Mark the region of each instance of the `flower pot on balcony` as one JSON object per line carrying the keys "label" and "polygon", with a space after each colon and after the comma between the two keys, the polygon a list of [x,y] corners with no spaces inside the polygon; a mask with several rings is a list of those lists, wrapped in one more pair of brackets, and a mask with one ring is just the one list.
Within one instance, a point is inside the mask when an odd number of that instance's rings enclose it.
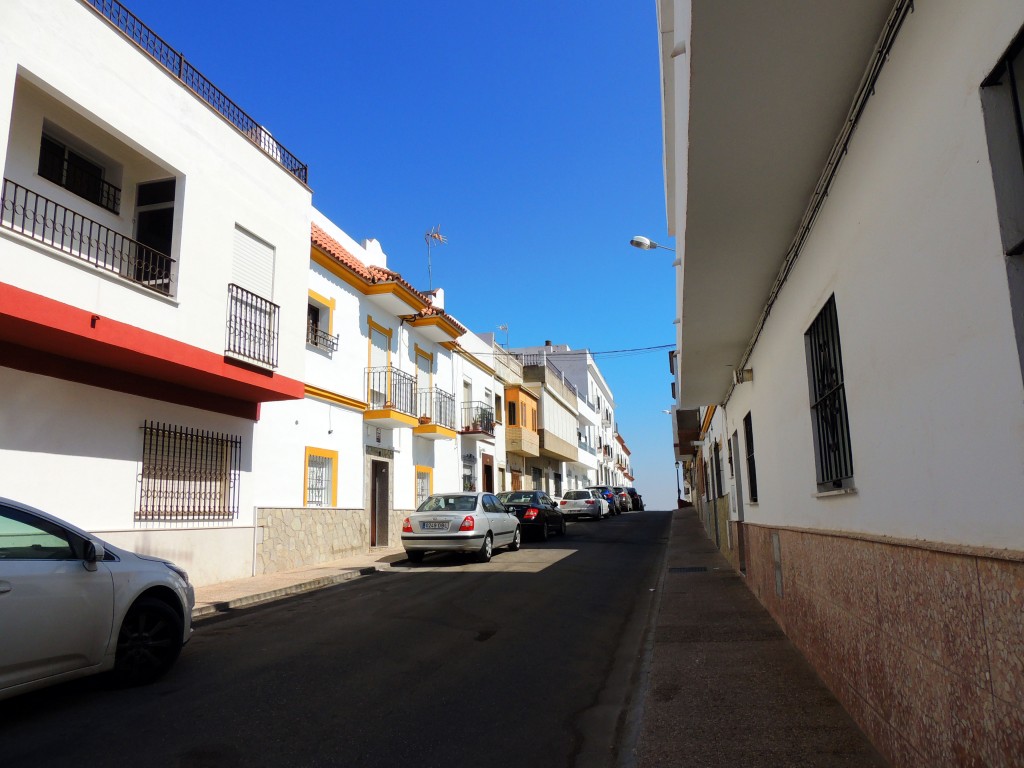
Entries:
{"label": "flower pot on balcony", "polygon": [[421,425],[425,425],[431,423],[431,417],[424,415],[418,416],[418,423]]}

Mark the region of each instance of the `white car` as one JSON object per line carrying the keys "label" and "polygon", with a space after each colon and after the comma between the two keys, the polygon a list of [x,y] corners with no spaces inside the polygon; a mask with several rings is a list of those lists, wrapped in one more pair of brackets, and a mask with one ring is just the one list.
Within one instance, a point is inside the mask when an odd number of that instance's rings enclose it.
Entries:
{"label": "white car", "polygon": [[588,489],[568,490],[559,504],[561,511],[566,518],[591,517],[602,519],[609,515],[609,504],[597,491]]}
{"label": "white car", "polygon": [[497,497],[489,493],[460,493],[432,494],[403,523],[401,541],[411,562],[421,562],[427,551],[458,551],[475,553],[479,562],[488,562],[497,547],[506,546],[514,552],[521,547],[521,529],[516,515],[506,510]]}
{"label": "white car", "polygon": [[192,632],[191,614],[194,606],[194,591],[184,570],[164,560],[141,556],[106,543],[64,521],[26,505],[0,498],[0,699],[78,677],[112,670],[123,683],[133,685],[148,683],[158,678],[173,664]]}

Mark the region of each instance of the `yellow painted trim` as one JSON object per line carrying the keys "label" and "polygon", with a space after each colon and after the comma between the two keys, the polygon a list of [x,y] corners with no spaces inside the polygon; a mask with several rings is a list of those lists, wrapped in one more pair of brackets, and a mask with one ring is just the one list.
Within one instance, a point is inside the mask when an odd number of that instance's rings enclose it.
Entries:
{"label": "yellow painted trim", "polygon": [[336,276],[353,287],[365,294],[367,289],[370,284],[364,279],[330,256],[324,253],[314,246],[311,250],[311,260],[328,270],[332,274]]}
{"label": "yellow painted trim", "polygon": [[338,460],[338,452],[307,446],[305,448],[303,475],[303,507],[308,506],[308,474],[309,460],[310,456],[316,456],[330,459],[332,464],[331,479],[332,486],[331,489],[331,507],[337,507]]}
{"label": "yellow painted trim", "polygon": [[711,423],[717,407],[715,404],[708,407],[701,428],[701,439],[703,439],[706,432],[710,429]]}
{"label": "yellow painted trim", "polygon": [[364,421],[383,419],[390,419],[402,422],[408,426],[419,426],[418,419],[414,417],[393,409],[383,409],[371,410],[367,409],[363,414]]}
{"label": "yellow painted trim", "polygon": [[433,377],[434,357],[433,353],[428,352],[419,346],[418,343],[414,343],[414,357],[415,367],[418,376],[419,369],[418,358],[422,358],[428,361],[428,374],[429,378],[428,385],[428,389],[433,389]]}
{"label": "yellow painted trim", "polygon": [[371,284],[367,285],[363,292],[369,295],[380,295],[387,294],[394,295],[408,305],[417,312],[422,310],[428,305],[408,288],[399,282],[387,282]]}
{"label": "yellow painted trim", "polygon": [[308,292],[309,298],[329,309],[329,327],[328,331],[329,335],[333,336],[333,324],[336,308],[336,300],[333,298],[328,299],[314,291],[310,290]]}
{"label": "yellow painted trim", "polygon": [[448,439],[455,439],[457,434],[454,430],[438,424],[431,423],[429,424],[416,426],[412,432],[416,435],[425,435],[429,434],[440,435]]}
{"label": "yellow painted trim", "polygon": [[417,317],[409,321],[410,326],[418,328],[428,326],[437,326],[454,340],[464,334],[453,324],[449,318],[439,315],[428,315],[430,316]]}
{"label": "yellow painted trim", "polygon": [[441,342],[440,345],[444,348],[450,351],[458,351],[459,345],[455,342]]}
{"label": "yellow painted trim", "polygon": [[433,479],[434,471],[432,467],[416,465],[414,469],[414,489],[413,487],[414,499],[413,508],[419,507],[416,498],[416,482],[418,479],[417,475],[421,473],[427,474],[429,477],[429,483],[428,496],[433,494]]}
{"label": "yellow painted trim", "polygon": [[368,403],[361,400],[306,384],[305,387],[305,395],[327,401],[364,412],[368,407]]}

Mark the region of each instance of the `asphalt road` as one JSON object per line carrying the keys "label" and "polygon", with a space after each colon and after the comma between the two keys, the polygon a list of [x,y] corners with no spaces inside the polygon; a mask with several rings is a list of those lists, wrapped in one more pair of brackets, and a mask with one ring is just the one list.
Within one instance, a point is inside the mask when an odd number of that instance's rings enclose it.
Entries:
{"label": "asphalt road", "polygon": [[91,678],[0,703],[0,760],[6,766],[173,766],[177,768],[252,766],[475,766],[616,766],[629,742],[644,631],[665,551],[670,513],[647,512],[570,524],[568,534],[542,543],[528,541],[520,552],[499,551],[488,565],[477,564],[462,556],[429,556],[424,563],[200,623],[176,667],[158,684],[138,689],[116,690],[105,678]]}

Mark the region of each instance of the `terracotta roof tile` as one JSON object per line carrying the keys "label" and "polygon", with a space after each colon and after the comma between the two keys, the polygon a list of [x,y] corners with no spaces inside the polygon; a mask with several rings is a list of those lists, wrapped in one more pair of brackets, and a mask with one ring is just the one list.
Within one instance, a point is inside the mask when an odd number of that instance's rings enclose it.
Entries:
{"label": "terracotta roof tile", "polygon": [[393,282],[402,285],[425,303],[425,307],[414,316],[420,317],[433,316],[445,317],[453,326],[465,333],[467,329],[442,310],[432,307],[433,295],[419,291],[402,277],[400,273],[374,265],[367,266],[344,248],[341,244],[316,224],[311,223],[311,243],[371,284]]}

